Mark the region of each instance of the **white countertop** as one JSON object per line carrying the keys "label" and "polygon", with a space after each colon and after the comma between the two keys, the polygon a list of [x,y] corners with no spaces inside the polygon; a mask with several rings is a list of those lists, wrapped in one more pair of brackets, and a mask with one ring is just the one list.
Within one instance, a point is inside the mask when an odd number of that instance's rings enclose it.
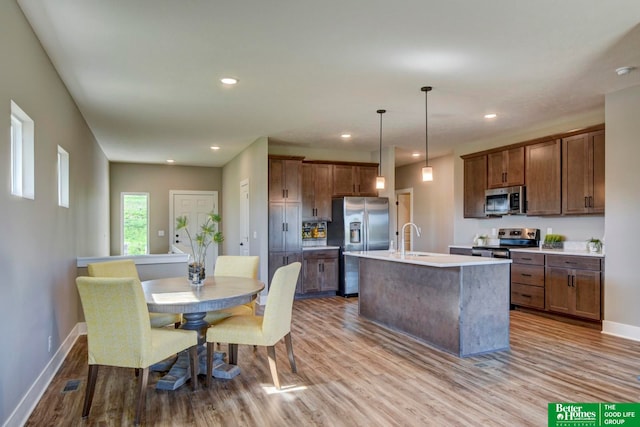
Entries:
{"label": "white countertop", "polygon": [[[543,254],[568,255],[594,257],[605,258],[605,252],[599,253],[592,253],[586,250],[576,249],[572,248],[558,249],[547,249],[536,247],[530,248],[510,248],[510,252],[519,252],[538,253]],[[449,248],[453,248],[472,249],[473,245],[453,244],[448,246]]]}
{"label": "white countertop", "polygon": [[357,251],[345,252],[344,255],[383,260],[404,263],[423,265],[433,267],[457,267],[481,265],[496,264],[508,264],[512,262],[510,259],[506,259],[483,257],[476,257],[460,255],[453,255],[437,253],[419,252],[413,251],[407,252],[403,258],[400,252],[391,253],[387,250],[379,251]]}
{"label": "white countertop", "polygon": [[606,254],[602,253],[592,253],[586,250],[559,249],[530,248],[522,248],[520,249],[510,249],[511,252],[517,252],[538,253],[542,254],[565,255],[573,255],[578,256],[593,257],[604,258]]}

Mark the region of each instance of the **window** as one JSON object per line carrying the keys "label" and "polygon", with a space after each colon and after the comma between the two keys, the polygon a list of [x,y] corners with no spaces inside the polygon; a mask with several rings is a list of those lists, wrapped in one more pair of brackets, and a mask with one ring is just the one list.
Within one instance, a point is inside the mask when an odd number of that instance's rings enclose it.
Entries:
{"label": "window", "polygon": [[148,253],[148,200],[149,198],[148,193],[122,193],[121,201],[122,209],[122,255],[139,255]]}
{"label": "window", "polygon": [[69,155],[62,147],[58,146],[57,166],[58,180],[58,205],[62,207],[69,208]]}
{"label": "window", "polygon": [[35,195],[34,186],[34,121],[13,101],[11,101],[11,127],[10,131],[11,147],[11,194],[25,198],[34,199]]}

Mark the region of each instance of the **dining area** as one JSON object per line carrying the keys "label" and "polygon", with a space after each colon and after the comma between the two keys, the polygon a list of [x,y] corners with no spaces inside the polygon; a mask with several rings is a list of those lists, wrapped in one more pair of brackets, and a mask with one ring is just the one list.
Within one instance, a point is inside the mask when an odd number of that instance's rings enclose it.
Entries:
{"label": "dining area", "polygon": [[[92,263],[87,264],[87,276],[79,276],[76,280],[87,328],[87,374],[81,418],[91,423],[91,404],[103,406],[111,404],[103,400],[102,383],[110,381],[104,372],[116,368],[134,369],[130,376],[131,388],[136,390],[136,397],[131,399],[134,410],[129,424],[138,425],[145,420],[147,402],[161,393],[184,393],[186,388],[192,393],[203,387],[216,387],[240,374],[238,346],[247,346],[255,352],[265,346],[271,379],[275,388],[281,389],[277,368],[275,345],[284,339],[291,370],[296,372],[291,336],[291,316],[296,283],[301,269],[300,263],[294,263],[279,269],[272,279],[265,307],[256,310],[256,297],[266,286],[258,278],[259,256],[218,256],[213,274],[195,285],[187,276],[167,277],[140,281],[135,263],[129,259]],[[153,385],[156,391],[151,398],[147,398],[150,376],[154,378]],[[221,352],[222,345],[227,345],[227,352]]]}

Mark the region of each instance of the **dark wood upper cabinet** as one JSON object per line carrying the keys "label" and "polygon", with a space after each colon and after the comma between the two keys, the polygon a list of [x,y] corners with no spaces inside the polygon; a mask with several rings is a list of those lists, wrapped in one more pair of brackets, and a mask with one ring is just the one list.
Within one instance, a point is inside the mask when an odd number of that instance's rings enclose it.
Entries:
{"label": "dark wood upper cabinet", "polygon": [[604,214],[605,150],[605,134],[603,130],[566,137],[562,141],[562,160],[563,198],[562,213],[567,214]]}
{"label": "dark wood upper cabinet", "polygon": [[489,153],[487,156],[488,174],[487,172],[488,188],[498,188],[511,186],[524,185],[524,146],[504,150],[499,152]]}
{"label": "dark wood upper cabinet", "polygon": [[487,187],[487,155],[473,157],[464,159],[464,218],[482,218],[486,217],[485,212],[485,191]]}
{"label": "dark wood upper cabinet", "polygon": [[526,213],[529,215],[561,215],[561,139],[556,139],[526,146],[525,154],[526,172],[525,180],[526,186]]}
{"label": "dark wood upper cabinet", "polygon": [[331,221],[332,207],[332,185],[333,181],[332,176],[333,169],[331,164],[321,164],[303,163],[302,168],[302,219],[306,220],[310,219]]}
{"label": "dark wood upper cabinet", "polygon": [[374,197],[378,195],[375,185],[378,169],[376,165],[363,165],[333,164],[333,197],[354,196],[372,196]]}
{"label": "dark wood upper cabinet", "polygon": [[302,160],[292,159],[269,158],[269,201],[278,201],[301,202],[301,182]]}

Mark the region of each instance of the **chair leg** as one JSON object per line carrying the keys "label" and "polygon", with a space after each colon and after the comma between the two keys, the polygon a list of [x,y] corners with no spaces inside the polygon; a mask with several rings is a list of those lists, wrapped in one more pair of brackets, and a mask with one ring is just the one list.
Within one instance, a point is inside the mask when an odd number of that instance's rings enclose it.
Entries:
{"label": "chair leg", "polygon": [[197,390],[198,380],[199,363],[197,351],[198,347],[196,344],[189,349],[191,358],[190,363],[191,370],[191,374],[192,390],[195,391]]}
{"label": "chair leg", "polygon": [[146,389],[148,381],[149,369],[148,367],[141,369],[141,375],[139,379],[138,386],[138,396],[136,406],[134,424],[139,426],[142,411],[145,406],[146,400],[145,401],[146,393]]}
{"label": "chair leg", "polygon": [[88,417],[95,389],[96,382],[99,365],[89,365],[89,369],[87,378],[87,382],[85,392],[85,398],[83,408],[82,417],[84,418]]}
{"label": "chair leg", "polygon": [[280,384],[277,370],[276,359],[275,346],[267,346],[267,352],[270,369],[272,377],[275,386],[279,391],[280,387]]}
{"label": "chair leg", "polygon": [[206,387],[209,388],[211,380],[213,363],[213,359],[215,343],[211,342],[207,342],[207,352],[206,373],[205,371],[206,379]]}
{"label": "chair leg", "polygon": [[284,338],[288,354],[288,356],[291,368],[293,373],[297,373],[297,370],[294,356],[291,337],[291,333],[289,332],[290,333],[286,334]]}
{"label": "chair leg", "polygon": [[237,365],[238,344],[231,344],[231,342],[228,346],[229,354],[229,364],[232,365]]}

